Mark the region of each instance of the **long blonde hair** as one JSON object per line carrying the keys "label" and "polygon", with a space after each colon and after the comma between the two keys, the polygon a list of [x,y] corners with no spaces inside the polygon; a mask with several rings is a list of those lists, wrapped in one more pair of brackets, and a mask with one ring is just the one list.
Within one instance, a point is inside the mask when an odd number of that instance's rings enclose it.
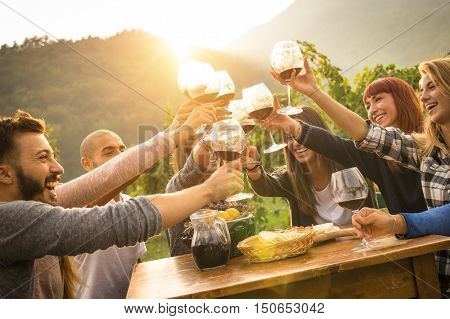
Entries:
{"label": "long blonde hair", "polygon": [[63,281],[64,288],[64,292],[63,299],[77,299],[76,291],[77,287],[83,285],[79,271],[78,265],[73,256],[65,256],[60,259],[61,274]]}
{"label": "long blonde hair", "polygon": [[[441,150],[447,157],[448,155],[447,146],[444,141],[440,125],[431,121],[430,117],[427,117],[424,127],[424,133],[412,134],[418,146],[420,156],[425,157],[430,156],[434,149],[437,148]],[[423,62],[419,66],[419,71],[422,76],[428,75],[436,86],[440,88],[446,96],[450,97],[450,57],[443,58]]]}

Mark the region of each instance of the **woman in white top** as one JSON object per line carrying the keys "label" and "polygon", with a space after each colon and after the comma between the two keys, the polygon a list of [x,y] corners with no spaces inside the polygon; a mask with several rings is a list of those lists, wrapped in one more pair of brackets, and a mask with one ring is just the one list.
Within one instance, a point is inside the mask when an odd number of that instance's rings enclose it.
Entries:
{"label": "woman in white top", "polygon": [[[297,143],[295,139],[286,135],[282,137],[288,145],[284,152],[286,162],[286,166],[280,168],[269,174],[260,166],[248,167],[248,174],[251,186],[256,193],[262,196],[273,197],[283,197],[287,199],[290,205],[292,226],[307,226],[329,222],[339,225],[346,225],[351,224],[352,211],[341,207],[334,202],[330,187],[331,173],[342,169],[337,163]],[[330,131],[329,127],[318,113],[310,107],[304,107],[301,114],[293,116],[295,120],[304,122]],[[250,147],[248,156],[255,160],[259,160],[259,156],[255,147]],[[364,205],[373,207],[373,197],[369,196]],[[279,103],[275,96],[276,108]]]}

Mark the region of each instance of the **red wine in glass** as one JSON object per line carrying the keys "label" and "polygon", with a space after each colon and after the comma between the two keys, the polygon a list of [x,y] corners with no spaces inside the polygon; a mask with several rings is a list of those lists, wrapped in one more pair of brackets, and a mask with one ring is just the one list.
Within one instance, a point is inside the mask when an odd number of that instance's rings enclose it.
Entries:
{"label": "red wine in glass", "polygon": [[264,108],[253,111],[249,113],[249,116],[255,119],[259,120],[263,120],[267,118],[272,112],[273,111],[273,107],[266,107],[268,108]]}
{"label": "red wine in glass", "polygon": [[349,210],[355,211],[359,210],[362,206],[363,205],[366,198],[367,197],[363,197],[359,198],[345,201],[338,202],[338,205],[344,208],[351,209]]}
{"label": "red wine in glass", "polygon": [[218,157],[227,162],[232,161],[233,161],[239,158],[241,154],[239,152],[233,151],[217,151],[215,152]]}
{"label": "red wine in glass", "polygon": [[256,124],[243,124],[241,125],[243,130],[244,130],[245,134],[247,134],[252,130],[254,129],[255,125]]}
{"label": "red wine in glass", "polygon": [[295,69],[297,76],[302,70],[302,68],[295,68],[293,69],[289,69],[284,71],[280,73],[280,77],[284,80],[286,81],[290,81],[292,74],[292,73]]}

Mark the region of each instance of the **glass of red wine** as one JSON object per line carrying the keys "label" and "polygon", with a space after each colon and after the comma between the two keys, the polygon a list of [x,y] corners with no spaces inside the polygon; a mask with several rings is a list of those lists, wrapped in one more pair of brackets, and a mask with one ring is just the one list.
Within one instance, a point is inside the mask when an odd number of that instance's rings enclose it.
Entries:
{"label": "glass of red wine", "polygon": [[218,81],[219,85],[219,92],[216,98],[214,99],[217,101],[222,101],[224,106],[228,105],[231,100],[235,95],[235,85],[232,79],[228,73],[227,71],[221,70],[223,71],[218,71],[215,73],[217,81]]}
{"label": "glass of red wine", "polygon": [[[334,199],[335,202],[342,207],[352,210],[353,214],[357,214],[367,198],[369,191],[366,181],[357,167],[353,167],[340,171],[334,172],[331,177],[331,188]],[[369,244],[363,237],[361,246],[354,249],[354,251],[369,248]]]}
{"label": "glass of red wine", "polygon": [[214,102],[218,94],[220,89],[220,85],[216,76],[215,71],[211,65],[207,63],[201,63],[197,62],[192,64],[188,71],[186,84],[186,88],[188,93],[191,98],[201,103],[209,103]]}
{"label": "glass of red wine", "polygon": [[[239,159],[246,148],[246,141],[245,134],[239,122],[233,119],[228,119],[217,122],[213,124],[211,132],[209,136],[211,143],[212,150],[215,152],[216,156],[226,162]],[[233,202],[251,198],[255,195],[251,193],[239,193],[225,199],[226,201]]]}
{"label": "glass of red wine", "polygon": [[231,100],[228,106],[228,110],[231,114],[231,118],[237,120],[241,126],[244,131],[245,134],[249,133],[254,128],[256,124],[254,120],[246,113],[245,108],[244,101],[240,99],[238,100]]}
{"label": "glass of red wine", "polygon": [[[252,118],[258,120],[263,120],[267,118],[273,111],[274,103],[273,95],[264,83],[261,83],[242,90],[244,105],[246,109],[247,114]],[[264,154],[276,152],[288,146],[285,143],[279,144],[276,143],[270,131],[269,132],[272,144],[268,149],[264,150]]]}
{"label": "glass of red wine", "polygon": [[[186,61],[180,65],[178,73],[178,86],[181,92],[187,97],[202,103],[207,103],[214,102],[220,90],[220,84],[216,75],[216,72],[210,64],[193,61]],[[202,135],[205,133],[207,126],[203,124],[196,133],[198,135]]]}
{"label": "glass of red wine", "polygon": [[[273,49],[271,57],[271,63],[272,69],[280,75],[285,81],[289,82],[293,71],[295,70],[297,75],[303,74],[304,62],[302,53],[297,43],[293,41],[281,41],[276,43]],[[287,87],[288,105],[277,110],[277,113],[284,115],[294,115],[302,112],[302,108],[297,106],[295,107],[291,105],[290,94],[290,86],[288,83]]]}

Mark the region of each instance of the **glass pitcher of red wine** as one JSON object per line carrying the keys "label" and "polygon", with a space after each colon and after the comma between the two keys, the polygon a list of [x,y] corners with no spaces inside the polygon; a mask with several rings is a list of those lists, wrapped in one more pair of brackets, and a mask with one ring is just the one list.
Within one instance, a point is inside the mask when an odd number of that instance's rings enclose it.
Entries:
{"label": "glass pitcher of red wine", "polygon": [[[369,191],[367,183],[365,179],[357,167],[354,167],[335,172],[331,175],[331,189],[335,202],[340,206],[352,210],[353,214],[357,214],[367,198]],[[370,244],[363,238],[361,246],[353,250],[359,250],[369,248]]]}
{"label": "glass pitcher of red wine", "polygon": [[231,241],[229,231],[224,219],[217,217],[217,210],[202,209],[190,216],[190,217],[194,231],[191,244],[192,252],[192,256],[195,264],[199,270],[207,270],[225,266],[229,260],[230,254],[230,249]]}

